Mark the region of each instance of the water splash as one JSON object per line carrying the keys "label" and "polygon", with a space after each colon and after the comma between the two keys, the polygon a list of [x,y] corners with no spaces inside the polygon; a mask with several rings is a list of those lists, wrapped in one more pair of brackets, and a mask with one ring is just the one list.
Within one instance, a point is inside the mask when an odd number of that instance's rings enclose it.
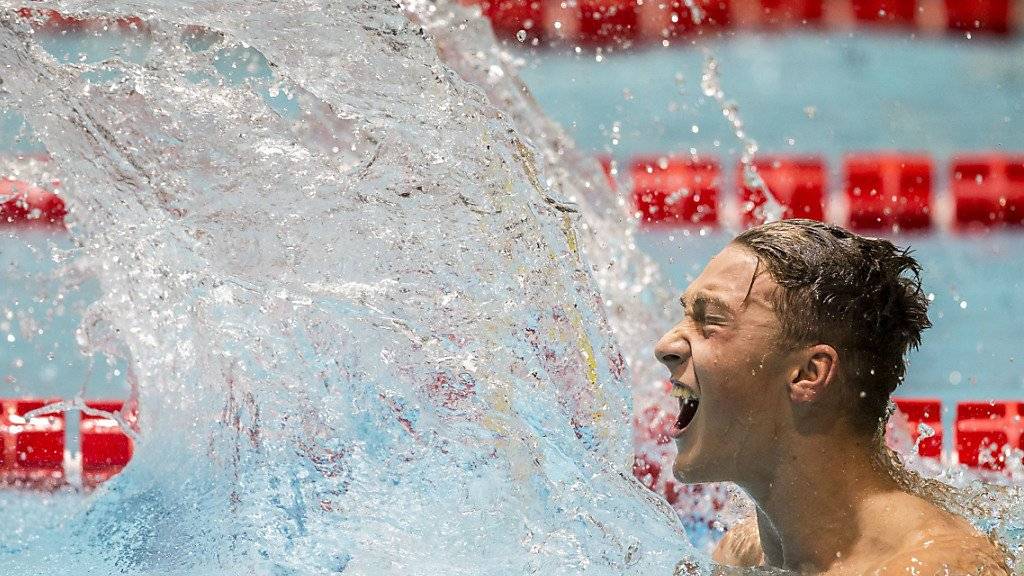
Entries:
{"label": "water splash", "polygon": [[[892,403],[889,408],[889,426],[884,438],[881,429],[877,438],[876,465],[905,490],[932,502],[943,509],[966,519],[989,537],[991,541],[1005,551],[1014,575],[1024,569],[1024,489],[1024,473],[1010,465],[1006,471],[987,475],[964,468],[917,456],[917,448],[924,439],[936,433],[925,424],[919,424],[920,435],[916,441],[911,439],[905,418]],[[1014,461],[1020,461],[1022,453],[1014,454]]]}
{"label": "water splash", "polygon": [[[70,210],[71,233],[104,292],[82,325],[83,346],[122,355],[133,368],[142,432],[133,463],[83,509],[72,507],[2,551],[14,570],[30,573],[231,574],[417,573],[668,573],[688,546],[670,509],[631,477],[630,374],[610,327],[609,310],[596,279],[608,265],[651,269],[650,264],[594,240],[603,226],[611,238],[627,236],[627,220],[583,218],[584,199],[563,196],[576,167],[530,141],[479,89],[438,58],[438,45],[424,30],[437,6],[357,2],[322,4],[297,2],[191,3],[126,2],[111,12],[87,2],[62,4],[62,12],[110,20],[128,14],[145,14],[146,48],[139,54],[60,64],[39,48],[26,24],[6,11],[0,24],[0,54],[6,102],[24,115],[54,160]],[[219,69],[222,58],[247,52],[246,75]],[[622,276],[620,291],[644,295],[651,278]]]}
{"label": "water splash", "polygon": [[683,0],[684,4],[687,8],[692,22],[697,26],[701,25],[705,17],[705,10],[694,0]]}
{"label": "water splash", "polygon": [[744,185],[752,191],[756,200],[743,207],[743,213],[752,213],[756,222],[762,223],[775,221],[781,219],[785,211],[785,207],[781,205],[759,174],[753,163],[755,156],[759,149],[757,142],[747,132],[739,112],[738,104],[727,99],[720,82],[717,59],[711,54],[706,53],[700,84],[703,95],[714,99],[722,110],[722,114],[731,127],[732,132],[741,145],[742,151],[740,156]]}
{"label": "water splash", "polygon": [[687,526],[704,527],[715,521],[724,528],[749,513],[749,505],[733,487],[687,487],[676,482],[669,473],[676,453],[665,432],[679,409],[665,388],[664,367],[654,360],[651,347],[670,326],[678,295],[668,292],[669,283],[655,264],[641,251],[636,249],[636,221],[629,192],[611,190],[599,163],[579,150],[558,124],[549,119],[516,74],[525,61],[498,47],[486,21],[473,15],[468,8],[452,2],[438,2],[425,18],[414,16],[433,37],[443,60],[467,81],[483,90],[492,104],[515,123],[516,129],[537,145],[548,185],[578,206],[585,219],[578,233],[581,251],[592,262],[591,271],[600,288],[612,332],[623,345],[622,353],[631,371],[634,421],[633,445],[639,459],[635,471],[651,466],[661,472],[648,478],[654,492],[676,499],[675,508]]}

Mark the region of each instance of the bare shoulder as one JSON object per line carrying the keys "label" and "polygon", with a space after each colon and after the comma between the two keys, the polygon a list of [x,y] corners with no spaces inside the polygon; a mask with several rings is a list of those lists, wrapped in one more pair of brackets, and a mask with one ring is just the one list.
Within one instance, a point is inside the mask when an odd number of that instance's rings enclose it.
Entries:
{"label": "bare shoulder", "polygon": [[952,529],[948,526],[918,532],[903,549],[880,564],[872,573],[881,576],[909,575],[924,576],[1011,576],[1005,554],[992,542],[969,526],[958,526]]}
{"label": "bare shoulder", "polygon": [[756,517],[750,517],[739,523],[728,531],[718,543],[712,555],[712,560],[720,564],[731,566],[760,566],[764,560],[758,530]]}

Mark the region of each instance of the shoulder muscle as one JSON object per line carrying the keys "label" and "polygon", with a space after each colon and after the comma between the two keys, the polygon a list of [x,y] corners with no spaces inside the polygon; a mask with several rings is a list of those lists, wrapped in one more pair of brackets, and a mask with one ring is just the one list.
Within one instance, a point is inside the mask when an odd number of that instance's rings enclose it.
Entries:
{"label": "shoulder muscle", "polygon": [[944,539],[929,540],[926,544],[904,551],[885,561],[874,573],[883,576],[909,575],[932,576],[1010,576],[1010,571],[1006,563],[1006,559],[998,549],[981,536],[972,538]]}

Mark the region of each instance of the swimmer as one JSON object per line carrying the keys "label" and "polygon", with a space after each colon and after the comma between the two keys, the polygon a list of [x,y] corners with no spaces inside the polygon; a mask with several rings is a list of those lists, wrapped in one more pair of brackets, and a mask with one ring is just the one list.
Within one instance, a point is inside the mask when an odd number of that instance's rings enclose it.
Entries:
{"label": "swimmer", "polygon": [[656,343],[656,358],[670,370],[673,396],[679,399],[680,413],[673,432],[678,452],[672,472],[683,483],[734,482],[746,491],[756,504],[756,516],[732,528],[719,543],[711,559],[723,565],[776,567],[804,574],[930,576],[934,574],[1008,576],[1009,570],[1000,550],[966,521],[901,488],[878,464],[880,435],[890,395],[905,375],[905,353],[919,345],[922,331],[931,325],[926,315],[928,301],[920,288],[920,266],[910,254],[885,240],[862,237],[835,226],[808,220],[788,220],[759,226],[741,234],[713,258],[682,295],[683,319]]}

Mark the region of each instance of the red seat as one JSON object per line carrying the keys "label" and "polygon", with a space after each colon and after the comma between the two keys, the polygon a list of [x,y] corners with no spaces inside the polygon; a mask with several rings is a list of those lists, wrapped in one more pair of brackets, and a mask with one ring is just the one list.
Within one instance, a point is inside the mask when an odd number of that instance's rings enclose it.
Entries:
{"label": "red seat", "polygon": [[1006,465],[1003,447],[1022,448],[1021,442],[1024,438],[1024,423],[1021,418],[1024,414],[1024,403],[1016,402],[964,402],[958,404],[956,426],[956,448],[959,462],[968,466],[992,470],[1002,470]]}
{"label": "red seat", "polygon": [[7,225],[37,227],[53,229],[63,229],[66,212],[63,200],[55,193],[22,181],[5,178],[0,178],[0,226]]}
{"label": "red seat", "polygon": [[951,170],[951,192],[953,196],[956,226],[961,229],[998,227],[1006,225],[1015,226],[1024,226],[1024,157],[993,153],[978,155],[964,155],[953,158]]}
{"label": "red seat", "polygon": [[941,414],[941,399],[893,399],[898,409],[906,417],[909,433],[912,441],[917,442],[920,436],[919,424],[925,424],[935,431],[934,435],[924,439],[918,444],[918,454],[923,457],[934,458],[941,458],[943,441],[943,430]]}
{"label": "red seat", "polygon": [[[817,157],[774,157],[764,156],[754,160],[752,166],[775,198],[786,209],[782,218],[806,218],[823,221],[826,184],[826,172],[824,160]],[[757,209],[765,204],[766,200],[761,192],[754,189],[746,184],[742,163],[737,168],[737,185],[741,192],[741,207],[743,224],[748,227],[757,223],[756,214]]]}
{"label": "red seat", "polygon": [[845,161],[844,174],[846,196],[849,204],[849,227],[855,230],[900,230],[905,231],[922,230],[931,228],[932,177],[932,161],[928,156],[899,153],[862,153],[848,156]]}
{"label": "red seat", "polygon": [[[108,479],[119,472],[126,466],[132,457],[133,447],[131,439],[124,432],[115,420],[82,412],[80,424],[80,439],[82,458],[83,483],[87,486],[93,486]],[[88,407],[113,413],[123,409],[123,402],[115,400],[85,402]],[[125,420],[132,421],[135,417],[130,413]]]}
{"label": "red seat", "polygon": [[823,0],[760,0],[761,8],[761,25],[765,27],[776,28],[805,25],[817,25],[822,23],[823,17]]}
{"label": "red seat", "polygon": [[855,19],[861,23],[904,26],[910,26],[915,23],[917,8],[917,0],[852,0],[852,6]]}
{"label": "red seat", "polygon": [[950,30],[970,32],[985,32],[1001,34],[1009,33],[1012,26],[1011,10],[1012,11],[1010,0],[946,0],[947,25]]}
{"label": "red seat", "polygon": [[3,401],[3,413],[0,417],[0,433],[4,436],[3,449],[5,453],[3,463],[4,481],[29,485],[39,488],[52,488],[62,483],[64,475],[65,421],[63,412],[39,416],[27,420],[23,417],[30,412],[60,399],[16,399]]}
{"label": "red seat", "polygon": [[577,8],[579,12],[579,24],[577,41],[584,44],[613,45],[634,40],[638,31],[638,14],[636,0],[577,0]]}
{"label": "red seat", "polygon": [[676,226],[687,225],[716,225],[718,220],[718,196],[720,169],[717,160],[687,157],[669,156],[641,158],[634,160],[631,170],[635,206],[643,224]]}

